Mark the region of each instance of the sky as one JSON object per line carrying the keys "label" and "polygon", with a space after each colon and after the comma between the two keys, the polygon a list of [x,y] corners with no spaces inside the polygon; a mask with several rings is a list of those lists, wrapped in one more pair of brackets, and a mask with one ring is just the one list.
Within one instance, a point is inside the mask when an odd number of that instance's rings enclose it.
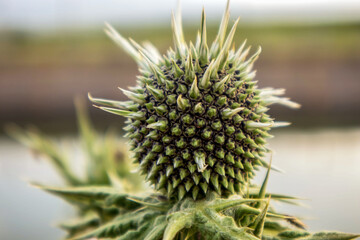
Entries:
{"label": "sky", "polygon": [[[175,8],[177,4],[177,0],[0,0],[0,28],[17,29],[47,30],[57,28],[95,27],[102,26],[104,21],[119,25],[164,24],[168,24],[171,10]],[[231,9],[233,16],[242,16],[242,21],[255,22],[284,22],[288,21],[303,22],[355,21],[360,22],[360,0],[246,0],[231,0]],[[226,4],[226,0],[182,0],[181,2],[184,21],[192,21],[199,18],[202,7],[205,6],[209,21],[220,17]]]}

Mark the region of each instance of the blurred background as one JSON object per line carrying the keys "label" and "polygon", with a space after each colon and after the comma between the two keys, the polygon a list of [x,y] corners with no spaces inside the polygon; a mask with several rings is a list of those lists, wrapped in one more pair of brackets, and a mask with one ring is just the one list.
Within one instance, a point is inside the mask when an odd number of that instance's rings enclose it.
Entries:
{"label": "blurred background", "polygon": [[[170,13],[176,6],[176,1],[156,0],[152,1],[138,0],[127,1],[111,0],[0,0],[0,219],[0,239],[58,239],[63,233],[54,226],[56,221],[71,215],[71,208],[59,199],[28,186],[27,179],[35,180],[52,185],[62,184],[51,168],[43,161],[36,161],[27,149],[4,135],[3,125],[10,122],[22,125],[34,125],[53,137],[75,140],[76,125],[73,98],[91,92],[93,96],[124,100],[125,96],[116,88],[134,85],[137,68],[134,62],[106,37],[102,30],[104,21],[110,22],[125,36],[139,41],[150,40],[163,52],[172,44],[170,25]],[[360,232],[360,18],[360,2],[355,0],[317,0],[269,1],[263,0],[241,1],[232,0],[231,5],[232,17],[242,16],[235,42],[239,44],[246,38],[251,46],[263,46],[263,52],[256,65],[260,87],[272,86],[287,89],[287,96],[303,105],[298,111],[274,106],[271,112],[276,119],[294,122],[291,127],[272,132],[276,136],[270,143],[275,152],[273,163],[284,170],[285,174],[273,173],[270,178],[269,190],[304,197],[307,208],[278,206],[285,211],[304,217],[311,230],[331,229],[352,232]],[[215,35],[226,1],[210,0],[182,0],[184,26],[187,39],[194,41],[196,31],[199,26],[201,10],[204,5],[207,13],[210,40]],[[100,132],[110,126],[122,129],[123,119],[92,108],[89,103],[92,118]]]}

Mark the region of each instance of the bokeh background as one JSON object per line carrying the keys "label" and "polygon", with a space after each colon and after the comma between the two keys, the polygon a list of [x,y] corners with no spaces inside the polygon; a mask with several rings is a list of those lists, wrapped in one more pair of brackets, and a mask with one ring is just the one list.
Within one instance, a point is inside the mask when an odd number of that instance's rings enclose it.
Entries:
{"label": "bokeh background", "polygon": [[[94,96],[116,99],[126,99],[117,88],[134,85],[137,68],[134,62],[106,37],[102,30],[104,21],[110,22],[124,35],[139,41],[150,40],[163,52],[172,44],[170,25],[170,11],[176,7],[176,1],[155,0],[151,1],[141,0],[124,1],[118,0],[0,0],[0,219],[0,239],[10,240],[25,239],[58,239],[63,233],[55,227],[56,221],[71,215],[71,209],[61,200],[28,186],[27,179],[40,181],[47,184],[58,185],[62,183],[44,161],[35,161],[28,150],[5,135],[3,129],[4,124],[12,122],[22,125],[35,125],[51,136],[71,140],[67,144],[77,152],[74,146],[76,127],[73,100],[75,96],[84,96],[90,91]],[[288,96],[303,105],[299,111],[274,106],[270,113],[278,119],[294,122],[291,127],[272,132],[276,137],[271,140],[271,148],[275,150],[273,163],[284,170],[285,174],[273,173],[270,178],[269,190],[303,197],[306,208],[279,206],[283,210],[303,217],[311,230],[331,229],[352,232],[360,232],[360,26],[360,2],[355,0],[317,0],[269,1],[263,0],[241,1],[232,0],[231,5],[232,17],[242,16],[236,37],[237,44],[247,37],[249,45],[263,47],[263,53],[256,64],[259,86],[286,87]],[[214,37],[226,1],[212,0],[182,0],[185,31],[188,40],[194,40],[199,23],[202,6],[206,8],[210,38]],[[100,132],[112,125],[121,130],[123,119],[92,108],[90,114]]]}

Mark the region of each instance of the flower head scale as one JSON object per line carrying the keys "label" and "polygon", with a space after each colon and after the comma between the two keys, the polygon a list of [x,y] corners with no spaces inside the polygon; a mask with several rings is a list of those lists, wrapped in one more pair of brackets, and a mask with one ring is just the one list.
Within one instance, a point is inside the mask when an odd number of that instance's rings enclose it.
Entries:
{"label": "flower head scale", "polygon": [[210,47],[207,42],[206,23],[206,16],[203,9],[200,27],[195,44],[185,42],[179,9],[172,19],[174,50],[170,48],[165,55],[161,55],[150,43],[141,45],[132,40],[126,40],[108,24],[105,32],[137,62],[141,75],[137,77],[137,86],[128,90],[120,89],[131,100],[124,102],[89,97],[94,103],[99,105],[102,110],[128,118],[126,130],[131,143],[135,161],[139,164],[140,170],[152,184],[170,198],[181,199],[187,195],[195,199],[204,198],[208,192],[215,192],[222,196],[240,192],[245,182],[252,177],[257,166],[266,164],[261,158],[267,150],[265,146],[271,128],[287,124],[274,122],[267,113],[269,105],[276,103],[295,108],[300,106],[286,98],[279,97],[285,91],[271,88],[258,89],[254,79],[255,72],[252,68],[261,51],[260,47],[249,57],[250,47],[245,48],[246,40],[235,51],[233,40],[239,19],[234,22],[227,34],[230,18],[228,1],[216,38]]}

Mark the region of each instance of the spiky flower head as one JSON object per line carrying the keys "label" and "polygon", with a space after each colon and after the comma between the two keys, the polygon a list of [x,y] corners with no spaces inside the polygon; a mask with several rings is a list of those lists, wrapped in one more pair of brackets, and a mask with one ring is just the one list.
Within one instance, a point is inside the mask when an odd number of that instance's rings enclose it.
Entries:
{"label": "spiky flower head", "polygon": [[268,131],[273,127],[287,125],[283,123],[276,123],[266,113],[270,104],[278,103],[293,107],[299,106],[285,98],[277,97],[285,91],[281,89],[258,89],[254,80],[255,74],[252,68],[261,51],[260,46],[254,54],[249,57],[250,47],[245,47],[245,40],[236,51],[233,44],[233,40],[239,19],[237,19],[228,33],[229,13],[229,1],[228,3],[216,37],[210,48],[207,42],[206,19],[204,11],[202,13],[200,29],[195,43],[186,44],[184,38],[179,7],[176,16],[172,15],[172,26],[175,49],[169,49],[163,57],[151,44],[147,43],[142,46],[132,40],[126,40],[108,24],[105,32],[130,55],[134,58],[138,65],[141,75],[137,77],[137,86],[128,90],[120,89],[131,101],[122,102],[89,97],[94,103],[104,105],[100,109],[129,118],[125,129],[131,142],[135,160],[139,165],[141,171],[156,188],[171,198],[182,199],[185,195],[196,199],[203,198],[209,192],[216,192],[223,197],[241,191],[243,184],[253,176],[255,167],[266,164],[261,158],[267,150],[265,139],[269,137]]}

